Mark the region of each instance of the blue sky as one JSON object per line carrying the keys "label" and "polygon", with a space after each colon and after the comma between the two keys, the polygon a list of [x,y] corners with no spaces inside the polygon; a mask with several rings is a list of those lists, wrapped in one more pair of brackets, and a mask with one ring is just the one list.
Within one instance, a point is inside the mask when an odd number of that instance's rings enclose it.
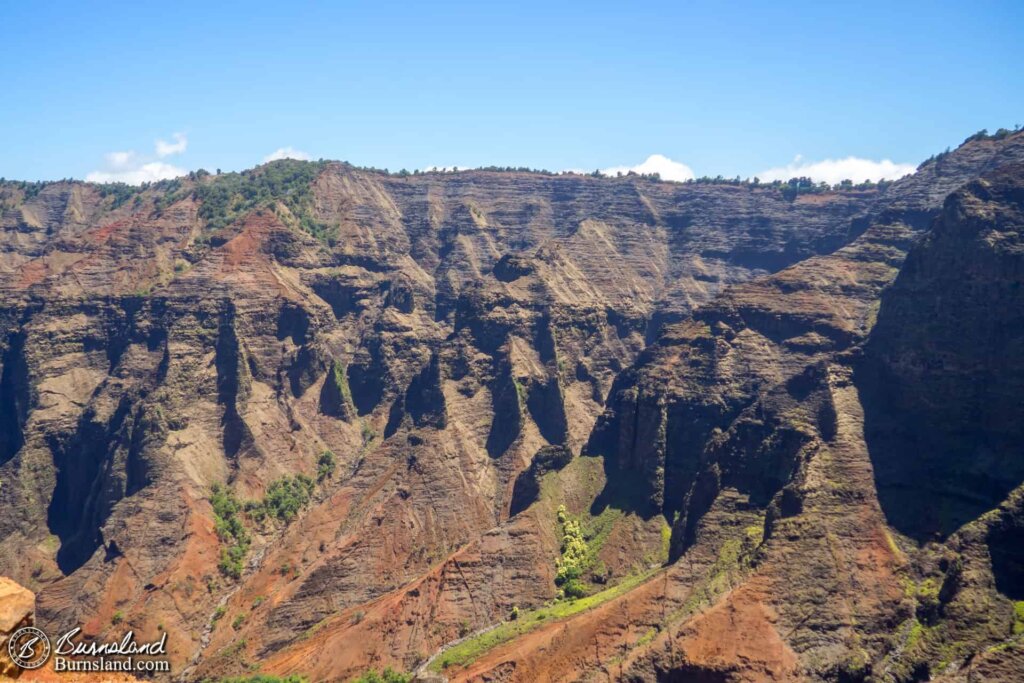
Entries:
{"label": "blue sky", "polygon": [[0,13],[0,177],[31,179],[69,177],[141,178],[183,169],[238,170],[257,164],[278,149],[397,170],[435,166],[521,165],[555,170],[630,167],[657,153],[684,165],[698,175],[754,176],[768,169],[852,158],[911,165],[981,129],[1024,124],[1024,9],[1023,2],[613,2],[469,2],[242,3],[2,2]]}

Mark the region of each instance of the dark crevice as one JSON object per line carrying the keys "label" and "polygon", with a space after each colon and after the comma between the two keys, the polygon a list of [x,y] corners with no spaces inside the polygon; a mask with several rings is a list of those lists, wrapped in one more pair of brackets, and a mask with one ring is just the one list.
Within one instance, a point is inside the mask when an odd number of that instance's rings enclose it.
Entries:
{"label": "dark crevice", "polygon": [[364,416],[373,412],[383,399],[386,381],[386,370],[379,340],[375,338],[366,342],[366,354],[361,354],[347,367],[347,379],[352,401],[359,416]]}
{"label": "dark crevice", "polygon": [[[699,665],[682,664],[677,667],[665,670],[661,669],[656,669],[654,680],[658,683],[728,683],[734,680],[733,673],[728,670],[722,671],[703,667]],[[631,677],[630,683],[647,680],[643,677]]]}
{"label": "dark crevice", "polygon": [[230,458],[235,457],[244,449],[252,445],[252,437],[239,412],[238,405],[246,397],[247,389],[247,372],[248,368],[235,329],[235,311],[232,305],[221,316],[216,347],[215,360],[217,375],[218,402],[224,406],[224,414],[222,418],[222,444],[226,455]]}
{"label": "dark crevice", "polygon": [[519,436],[523,420],[520,394],[521,388],[511,373],[511,368],[508,362],[504,361],[498,375],[491,385],[493,419],[486,443],[486,449],[491,458],[497,458],[503,455]]}
{"label": "dark crevice", "polygon": [[72,573],[85,563],[102,543],[100,529],[109,515],[114,503],[124,495],[121,483],[109,474],[114,455],[124,438],[123,430],[126,418],[130,413],[131,401],[125,396],[107,422],[97,421],[95,413],[90,409],[80,419],[76,432],[69,438],[51,437],[49,445],[53,454],[56,471],[56,484],[48,510],[48,525],[51,532],[60,538],[61,546],[56,558],[58,566],[65,575]]}
{"label": "dark crevice", "polygon": [[300,346],[306,343],[310,325],[310,319],[308,313],[302,308],[294,305],[286,304],[280,310],[277,323],[277,339],[282,340],[290,337],[295,344]]}
{"label": "dark crevice", "polygon": [[165,430],[161,424],[150,415],[149,411],[141,408],[136,415],[130,437],[125,465],[126,473],[126,496],[130,496],[152,483],[151,463],[143,456],[150,441],[155,438],[162,440]]}
{"label": "dark crevice", "polygon": [[23,427],[28,414],[30,398],[30,392],[28,368],[25,356],[25,334],[20,332],[9,337],[7,349],[3,357],[2,373],[0,373],[0,466],[15,456],[24,444]]}
{"label": "dark crevice", "polygon": [[439,356],[435,352],[426,367],[413,379],[406,393],[405,408],[417,427],[429,426],[442,430],[447,424],[446,401],[442,387],[443,378],[441,365]]}
{"label": "dark crevice", "polygon": [[366,310],[368,301],[376,292],[358,284],[351,283],[338,277],[316,279],[310,284],[313,291],[330,306],[336,319],[341,319],[352,314],[358,314]]}
{"label": "dark crevice", "polygon": [[564,408],[562,391],[557,377],[549,377],[546,382],[541,383],[536,381],[531,383],[527,396],[527,408],[531,417],[536,424],[543,438],[551,444],[559,444],[564,443],[568,435],[568,426]]}
{"label": "dark crevice", "polygon": [[1009,598],[1016,601],[1024,600],[1024,508],[1018,507],[1002,514],[998,522],[992,525],[986,539],[989,549],[993,574],[997,589]]}
{"label": "dark crevice", "polygon": [[319,407],[321,413],[333,417],[349,422],[355,420],[355,411],[348,393],[346,370],[345,366],[335,359],[331,364],[320,392]]}
{"label": "dark crevice", "polygon": [[389,416],[384,431],[384,438],[387,439],[394,435],[401,427],[406,415],[404,404],[405,404],[405,396],[400,396],[393,402],[389,412]]}
{"label": "dark crevice", "polygon": [[287,373],[292,393],[296,398],[300,398],[305,392],[328,369],[328,363],[318,344],[306,344],[301,347],[295,355],[295,359],[289,367]]}

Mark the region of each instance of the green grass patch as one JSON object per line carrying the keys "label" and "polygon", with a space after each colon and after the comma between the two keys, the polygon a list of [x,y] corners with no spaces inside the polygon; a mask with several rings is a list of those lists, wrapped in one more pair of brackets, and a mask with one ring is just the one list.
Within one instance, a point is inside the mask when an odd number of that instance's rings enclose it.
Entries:
{"label": "green grass patch", "polygon": [[693,614],[703,605],[712,603],[731,588],[734,577],[748,568],[752,557],[760,540],[755,541],[751,530],[755,527],[751,525],[745,529],[743,537],[725,540],[719,549],[715,562],[709,567],[702,579],[695,584],[688,598],[681,607],[669,614],[662,625],[664,629]]}
{"label": "green grass patch", "polygon": [[649,628],[644,634],[636,643],[636,647],[643,647],[647,645],[653,641],[659,631],[655,628]]}
{"label": "green grass patch", "polygon": [[591,554],[584,537],[582,527],[579,521],[569,518],[564,506],[560,506],[557,512],[557,517],[562,529],[561,557],[557,560],[557,570],[555,580],[556,585],[562,586],[566,594],[572,597],[583,597],[577,592],[583,589],[578,586],[578,580],[586,569],[586,561]]}
{"label": "green grass patch", "polygon": [[328,373],[325,385],[325,390],[332,400],[336,402],[340,407],[351,415],[355,415],[356,413],[351,393],[351,389],[347,379],[347,366],[339,361],[334,360]]}
{"label": "green grass patch", "polygon": [[458,644],[445,651],[428,666],[431,671],[438,672],[453,666],[464,666],[472,662],[491,649],[537,628],[551,620],[563,619],[596,607],[631,590],[656,573],[656,569],[640,574],[631,575],[615,586],[589,596],[574,600],[559,601],[551,605],[532,610],[524,610],[515,621],[504,622],[492,629]]}
{"label": "green grass patch", "polygon": [[906,649],[910,650],[916,647],[920,642],[925,633],[925,628],[915,617],[909,631],[906,644]]}
{"label": "green grass patch", "polygon": [[1024,601],[1018,601],[1014,603],[1014,613],[1015,619],[1012,628],[1012,633],[1015,635],[1019,635],[1024,634]]}
{"label": "green grass patch", "polygon": [[670,554],[672,532],[672,528],[666,520],[662,519],[662,525],[660,530],[661,538],[661,560],[663,563],[668,561]]}

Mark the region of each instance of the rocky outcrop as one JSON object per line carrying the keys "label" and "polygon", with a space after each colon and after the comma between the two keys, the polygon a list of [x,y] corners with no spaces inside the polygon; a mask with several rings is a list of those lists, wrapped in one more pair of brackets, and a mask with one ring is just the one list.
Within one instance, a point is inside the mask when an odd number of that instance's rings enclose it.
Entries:
{"label": "rocky outcrop", "polygon": [[1024,221],[1021,182],[1024,168],[1009,165],[949,196],[941,215],[923,242],[911,252],[899,276],[882,298],[878,318],[860,366],[859,381],[868,411],[866,429],[882,502],[892,523],[902,532],[922,540],[943,537],[999,504],[1024,478],[1024,459],[1015,455],[1024,439],[1024,367],[1016,362],[1024,350],[1024,243],[1020,242]]}
{"label": "rocky outcrop", "polygon": [[0,677],[14,679],[21,675],[22,669],[11,660],[8,651],[8,640],[18,630],[24,627],[34,625],[35,603],[35,596],[32,592],[6,577],[0,576]]}

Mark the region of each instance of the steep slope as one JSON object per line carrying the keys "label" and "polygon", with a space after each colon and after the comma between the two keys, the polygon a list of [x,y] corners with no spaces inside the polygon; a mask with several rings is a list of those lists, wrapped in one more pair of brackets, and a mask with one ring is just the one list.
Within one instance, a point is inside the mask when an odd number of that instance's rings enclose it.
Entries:
{"label": "steep slope", "polygon": [[881,500],[894,527],[918,540],[943,539],[963,524],[998,505],[1024,478],[1024,462],[1013,456],[1024,438],[1022,419],[1023,375],[1018,363],[1024,349],[1024,295],[1021,291],[1020,188],[1012,181],[1020,169],[1012,167],[969,186],[968,191],[955,195],[926,239],[907,261],[893,287],[886,292],[877,324],[868,345],[862,374],[866,405],[870,405],[867,428]]}
{"label": "steep slope", "polygon": [[[669,566],[648,583],[600,608],[499,647],[454,677],[481,680],[504,670],[507,680],[572,679],[596,673],[629,680],[921,680],[940,675],[951,680],[1020,680],[1024,658],[1019,646],[1020,554],[1020,373],[1014,351],[1020,340],[1024,166],[1005,166],[952,195],[925,240],[913,248],[913,231],[893,213],[833,255],[813,258],[770,277],[732,288],[684,322],[670,327],[619,381],[588,450],[605,456],[611,490],[626,490],[641,514],[661,514],[674,521]],[[891,282],[876,313],[877,296]]]}
{"label": "steep slope", "polygon": [[[850,353],[872,331],[879,292],[895,278],[906,253],[939,210],[936,187],[958,187],[988,169],[1024,160],[1024,135],[975,141],[888,187],[787,197],[775,187],[488,172],[388,176],[333,163],[276,162],[243,175],[196,176],[135,191],[76,183],[2,185],[0,277],[0,569],[39,594],[39,619],[49,627],[83,624],[88,633],[169,631],[175,668],[185,680],[263,668],[339,680],[373,665],[412,668],[452,641],[572,590],[598,593],[599,608],[508,641],[516,656],[498,661],[499,649],[447,671],[454,676],[513,663],[522,681],[559,671],[567,678],[612,666],[641,679],[684,668],[659,652],[712,641],[734,611],[763,636],[782,632],[768,653],[742,642],[721,662],[709,651],[686,666],[743,676],[741,661],[758,660],[763,671],[827,677],[887,653],[884,636],[907,612],[892,612],[916,567],[889,537],[860,423],[877,418],[850,377],[876,377],[912,344],[882,323],[861,357]],[[559,578],[567,523],[558,520],[562,504],[566,521],[580,522],[588,549],[577,584]],[[988,535],[1013,541],[1018,528],[1009,509]],[[828,576],[813,595],[793,591]],[[822,602],[836,600],[843,609],[819,614]],[[660,580],[640,581],[664,562]],[[698,621],[693,610],[716,604]]]}

